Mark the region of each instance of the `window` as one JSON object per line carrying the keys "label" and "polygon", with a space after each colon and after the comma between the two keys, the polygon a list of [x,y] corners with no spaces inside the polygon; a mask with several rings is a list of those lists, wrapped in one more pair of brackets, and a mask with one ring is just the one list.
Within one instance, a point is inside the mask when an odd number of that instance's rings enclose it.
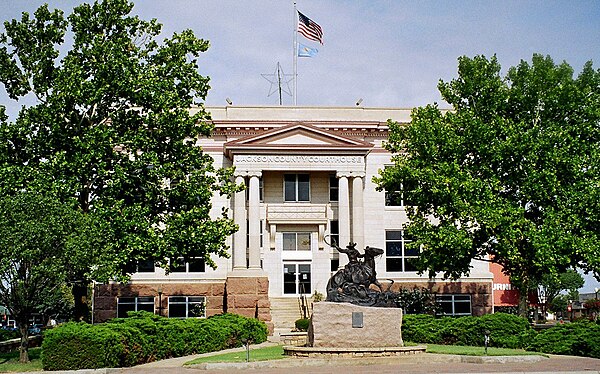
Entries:
{"label": "window", "polygon": [[137,272],[142,273],[142,272],[147,273],[151,273],[155,272],[155,266],[154,261],[150,260],[141,260],[143,261],[138,261],[137,270]]}
{"label": "window", "polygon": [[193,318],[206,317],[206,310],[205,296],[170,296],[168,300],[168,308],[169,318]]}
{"label": "window", "polygon": [[463,316],[472,314],[471,309],[471,295],[467,294],[451,294],[447,295],[436,295],[436,303],[440,306],[440,310],[439,314],[447,316]]}
{"label": "window", "polygon": [[[259,245],[262,249],[264,238],[263,239],[264,234],[264,229],[265,223],[264,225],[265,220],[261,220],[260,223],[259,227],[260,237],[260,243]],[[248,249],[250,245],[250,243],[249,239],[250,235],[249,236],[250,231],[249,220],[246,220],[246,248]]]}
{"label": "window", "polygon": [[335,220],[331,220],[330,223],[330,244],[334,246],[334,244],[339,246],[339,221]]}
{"label": "window", "polygon": [[330,271],[333,272],[337,272],[335,271],[339,270],[339,259],[331,259],[330,267]]}
{"label": "window", "polygon": [[154,303],[154,297],[120,297],[117,301],[117,318],[127,318],[127,312],[134,311],[146,311],[154,313],[155,304]]}
{"label": "window", "polygon": [[309,201],[310,193],[310,183],[308,174],[284,174],[284,201],[290,202],[291,201]]}
{"label": "window", "polygon": [[[264,201],[264,190],[263,181],[262,177],[259,177],[259,201],[262,202]],[[246,188],[245,192],[246,196],[246,201],[249,201],[249,183],[250,182],[246,181]]]}
{"label": "window", "polygon": [[183,258],[179,258],[176,262],[172,260],[171,263],[170,271],[176,273],[186,273],[205,272],[205,262],[203,258],[193,258],[186,262],[185,263]]}
{"label": "window", "polygon": [[335,176],[337,175],[330,175],[329,180],[329,198],[330,202],[335,202],[339,201],[339,179]]}
{"label": "window", "polygon": [[307,232],[301,232],[297,233],[283,233],[283,250],[294,251],[300,251],[311,250],[311,234]]}
{"label": "window", "polygon": [[414,185],[404,182],[399,184],[397,188],[393,191],[385,191],[385,206],[410,206],[415,205],[408,193],[405,192],[414,190]]}
{"label": "window", "polygon": [[390,272],[411,272],[416,271],[415,263],[419,254],[417,249],[411,249],[407,248],[407,244],[413,241],[403,230],[399,230],[395,231],[386,231],[386,270]]}

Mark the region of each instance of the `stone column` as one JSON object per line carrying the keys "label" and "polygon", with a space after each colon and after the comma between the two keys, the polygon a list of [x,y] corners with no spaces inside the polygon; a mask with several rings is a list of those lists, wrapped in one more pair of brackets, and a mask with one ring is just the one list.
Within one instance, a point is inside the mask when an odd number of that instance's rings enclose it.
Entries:
{"label": "stone column", "polygon": [[[337,176],[339,179],[339,194],[338,211],[339,233],[339,241],[338,245],[343,248],[347,246],[351,238],[350,233],[350,210],[349,187],[348,175],[344,173],[344,174],[338,172]],[[346,254],[340,254],[339,263],[340,261],[340,267],[344,266],[348,261]]]}
{"label": "stone column", "polygon": [[365,244],[364,241],[364,216],[363,193],[363,183],[364,175],[355,175],[352,182],[352,241],[357,244],[356,248],[360,250],[364,249]]}
{"label": "stone column", "polygon": [[[244,190],[235,193],[234,200],[234,222],[239,226],[239,230],[234,234],[233,241],[233,255],[232,253],[233,270],[247,269],[246,252],[246,191]],[[244,177],[240,175],[237,175],[235,180],[236,184],[244,184]]]}
{"label": "stone column", "polygon": [[249,195],[248,210],[249,232],[249,269],[260,269],[260,208],[259,185],[259,177],[261,176],[261,172],[256,172],[249,175]]}

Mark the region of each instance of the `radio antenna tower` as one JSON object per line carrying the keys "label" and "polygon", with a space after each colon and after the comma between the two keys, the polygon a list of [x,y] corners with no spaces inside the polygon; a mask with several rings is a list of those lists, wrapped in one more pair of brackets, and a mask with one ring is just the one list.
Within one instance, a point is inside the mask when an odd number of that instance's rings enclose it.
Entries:
{"label": "radio antenna tower", "polygon": [[273,96],[271,95],[278,91],[279,99],[279,105],[282,105],[282,92],[288,94],[286,95],[292,96],[291,89],[289,83],[294,79],[292,74],[285,74],[279,62],[277,62],[276,68],[274,73],[270,74],[261,74],[261,76],[271,83],[269,90],[268,97]]}

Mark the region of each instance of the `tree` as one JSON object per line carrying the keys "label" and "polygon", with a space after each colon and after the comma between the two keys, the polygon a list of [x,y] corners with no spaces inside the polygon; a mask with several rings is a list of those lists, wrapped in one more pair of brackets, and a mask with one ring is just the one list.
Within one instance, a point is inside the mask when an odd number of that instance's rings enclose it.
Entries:
{"label": "tree", "polygon": [[576,270],[568,270],[567,271],[559,274],[544,274],[541,278],[540,284],[538,286],[538,293],[544,295],[547,304],[550,304],[555,297],[558,296],[561,291],[568,291],[569,299],[578,299],[578,290],[584,286],[584,279]]}
{"label": "tree", "polygon": [[90,217],[56,200],[32,193],[22,192],[13,196],[0,198],[0,249],[3,253],[0,257],[0,303],[6,307],[15,320],[21,334],[20,355],[20,362],[28,362],[28,324],[32,315],[60,308],[64,297],[62,287],[73,270],[69,265],[71,255],[82,259],[78,252],[93,252],[94,239],[99,233],[92,231],[95,226],[88,221]]}
{"label": "tree", "polygon": [[568,299],[575,300],[579,299],[578,290],[585,284],[583,277],[576,271],[571,269],[558,274],[552,274],[550,273],[542,275],[541,279],[537,287],[538,297],[543,296],[542,309],[543,315],[545,315],[545,310],[547,305],[552,305],[555,298],[563,291],[568,291]]}
{"label": "tree", "polygon": [[440,81],[438,87],[444,100],[452,106],[452,111],[440,110],[436,104],[413,109],[411,125],[406,126],[391,122],[387,149],[393,153],[394,166],[384,169],[376,182],[388,191],[400,190],[414,205],[409,211],[410,224],[405,229],[417,239],[411,245],[422,250],[417,266],[431,275],[442,272],[446,278],[457,278],[468,273],[473,259],[499,263],[520,292],[520,314],[526,314],[528,289],[546,274],[557,274],[569,268],[581,268],[600,279],[600,128],[600,71],[594,70],[591,62],[586,63],[581,73],[574,79],[572,69],[566,62],[556,65],[550,57],[534,55],[531,63],[523,61],[503,75],[495,56],[490,59],[483,56],[459,58],[458,77],[449,82]]}
{"label": "tree", "polygon": [[[0,195],[10,195],[22,189],[49,191],[62,201],[76,200],[76,209],[109,223],[99,257],[76,277],[81,282],[73,283],[76,304],[85,292],[91,277],[101,281],[127,278],[135,269],[139,260],[149,260],[166,267],[170,258],[203,257],[208,264],[215,267],[210,255],[228,256],[226,240],[237,228],[226,212],[211,215],[211,198],[214,193],[228,194],[240,188],[231,181],[232,170],[215,168],[211,157],[203,153],[194,140],[210,134],[212,125],[202,103],[209,88],[208,79],[199,73],[198,58],[209,46],[208,42],[195,37],[190,29],[159,41],[161,26],[156,20],[144,21],[130,14],[134,5],[125,0],[106,0],[77,6],[67,18],[61,10],[51,10],[45,5],[36,10],[33,17],[24,12],[21,19],[4,23],[6,33],[0,34],[0,80],[13,100],[29,95],[38,99],[36,104],[22,109],[14,123],[5,123],[0,130]],[[78,309],[79,318],[85,310]]]}
{"label": "tree", "polygon": [[566,311],[567,313],[567,308],[569,304],[569,300],[570,300],[568,296],[563,294],[560,294],[555,297],[549,304],[549,305],[548,309],[557,315],[560,314],[560,318],[564,318]]}

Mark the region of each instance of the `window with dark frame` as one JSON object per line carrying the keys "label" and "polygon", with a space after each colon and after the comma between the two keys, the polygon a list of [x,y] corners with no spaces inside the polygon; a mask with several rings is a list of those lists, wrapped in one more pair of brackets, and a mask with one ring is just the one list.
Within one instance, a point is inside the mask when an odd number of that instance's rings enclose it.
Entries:
{"label": "window with dark frame", "polygon": [[390,230],[386,232],[386,271],[391,272],[414,272],[417,270],[415,264],[419,254],[417,249],[408,248],[407,244],[413,241],[404,230]]}
{"label": "window with dark frame", "polygon": [[155,310],[154,297],[119,297],[117,300],[117,318],[127,318],[127,312],[134,311],[146,311],[154,314]]}
{"label": "window with dark frame", "polygon": [[310,181],[309,174],[284,174],[284,201],[289,202],[306,202],[310,201]]}

